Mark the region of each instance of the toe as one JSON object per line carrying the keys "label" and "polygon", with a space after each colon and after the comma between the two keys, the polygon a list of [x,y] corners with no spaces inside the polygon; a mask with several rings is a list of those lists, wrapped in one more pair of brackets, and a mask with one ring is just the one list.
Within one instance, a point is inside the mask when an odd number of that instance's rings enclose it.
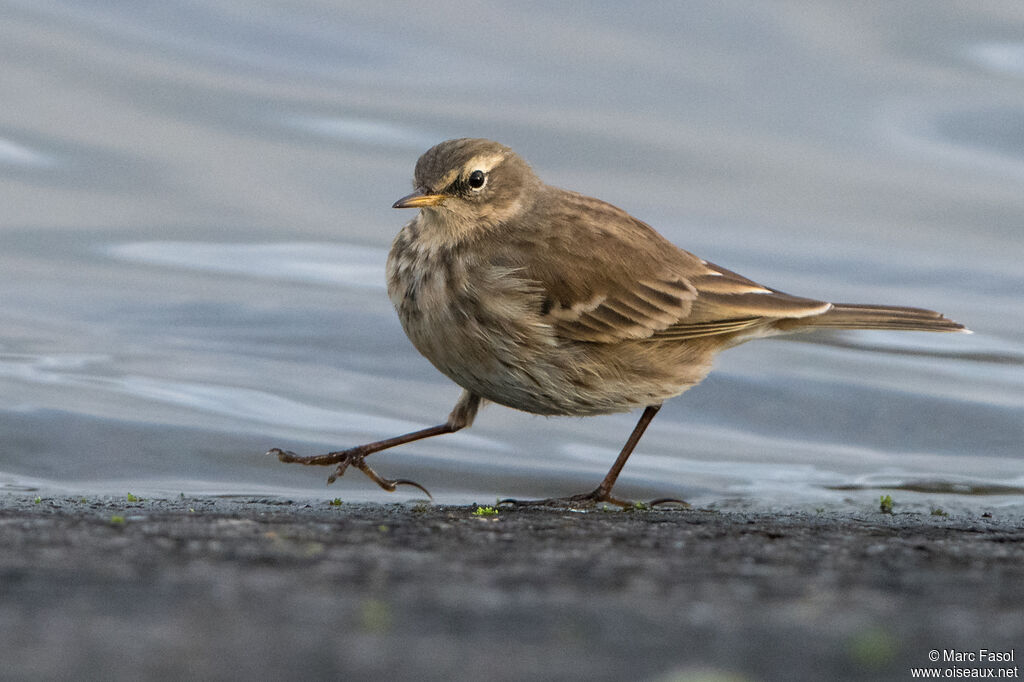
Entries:
{"label": "toe", "polygon": [[297,456],[294,452],[283,450],[279,448],[272,448],[265,454],[272,456],[276,456],[281,462],[296,462]]}
{"label": "toe", "polygon": [[664,505],[668,505],[684,509],[689,509],[693,507],[686,501],[674,498],[658,498],[647,503],[647,506],[652,507]]}
{"label": "toe", "polygon": [[426,488],[414,481],[407,479],[396,479],[389,482],[394,486],[390,489],[393,491],[398,485],[405,485],[417,488],[425,494],[430,500],[434,500],[431,494]]}

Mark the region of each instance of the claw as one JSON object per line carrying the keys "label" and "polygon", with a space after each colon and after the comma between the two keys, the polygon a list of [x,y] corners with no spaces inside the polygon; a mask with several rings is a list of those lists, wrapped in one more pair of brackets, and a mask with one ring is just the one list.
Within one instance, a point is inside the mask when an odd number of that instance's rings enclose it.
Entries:
{"label": "claw", "polygon": [[619,500],[600,490],[600,488],[588,493],[580,494],[562,498],[551,498],[536,500],[518,500],[510,498],[502,499],[497,502],[498,506],[506,505],[518,507],[534,506],[545,507],[580,508],[591,508],[601,501],[623,507],[630,507],[632,503]]}
{"label": "claw", "polygon": [[693,506],[686,501],[674,498],[659,498],[646,503],[652,507],[664,504],[673,504],[685,509],[689,509]]}
{"label": "claw", "polygon": [[380,440],[344,450],[314,456],[300,457],[291,452],[276,448],[271,449],[268,454],[275,455],[283,462],[292,462],[307,465],[338,465],[328,479],[328,484],[333,483],[338,477],[342,476],[350,465],[358,468],[382,488],[393,492],[398,485],[407,485],[415,487],[433,499],[429,492],[422,485],[407,479],[386,479],[380,476],[365,464],[364,458],[373,453],[426,438],[455,432],[467,426],[471,423],[480,403],[480,397],[466,390],[447,421],[441,424],[390,438]]}
{"label": "claw", "polygon": [[394,492],[398,485],[408,485],[416,488],[420,490],[433,500],[432,494],[421,485],[409,479],[387,479],[382,477],[366,464],[362,456],[357,456],[339,465],[339,472],[336,472],[339,476],[349,464],[357,468],[382,488],[390,492]]}
{"label": "claw", "polygon": [[[501,506],[526,507],[530,506],[541,507],[553,507],[575,509],[596,507],[600,503],[607,503],[626,509],[642,507],[642,504],[621,500],[613,497],[599,488],[589,493],[580,494],[562,498],[551,498],[536,500],[520,500],[509,498],[498,500],[497,505]],[[688,509],[690,505],[684,501],[672,498],[659,498],[646,504],[652,507],[657,505],[673,503]]]}
{"label": "claw", "polygon": [[330,475],[327,480],[327,485],[333,484],[339,477],[343,476],[348,467],[352,462],[348,459],[342,461]]}
{"label": "claw", "polygon": [[406,479],[389,479],[382,477],[366,464],[364,460],[367,453],[364,446],[320,455],[301,457],[290,451],[283,450],[279,448],[273,448],[266,453],[275,456],[282,462],[289,463],[298,463],[306,465],[330,465],[337,464],[336,468],[327,479],[327,484],[332,484],[345,473],[349,466],[357,468],[386,491],[394,492],[398,485],[407,485],[417,488],[433,500],[432,496],[426,488],[412,480]]}
{"label": "claw", "polygon": [[267,451],[266,455],[275,456],[282,462],[294,462],[299,459],[295,452],[290,451],[286,451],[279,448],[273,448]]}
{"label": "claw", "polygon": [[405,485],[417,488],[425,494],[433,502],[433,498],[430,492],[421,485],[412,480],[406,479],[395,479],[391,481],[395,486],[401,485]]}

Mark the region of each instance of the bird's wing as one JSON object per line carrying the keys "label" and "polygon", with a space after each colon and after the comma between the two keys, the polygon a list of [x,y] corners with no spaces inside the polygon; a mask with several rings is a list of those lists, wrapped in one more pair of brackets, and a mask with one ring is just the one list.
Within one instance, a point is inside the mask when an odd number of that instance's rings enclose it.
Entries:
{"label": "bird's wing", "polygon": [[[693,276],[691,282],[697,291],[697,296],[687,317],[679,320],[663,330],[656,330],[651,338],[681,340],[695,337],[730,333],[779,319],[792,319],[818,315],[829,310],[833,305],[827,302],[795,296],[761,285],[738,274],[697,258],[703,271]],[[684,251],[685,256],[696,257]]]}
{"label": "bird's wing", "polygon": [[542,293],[541,314],[558,336],[576,341],[611,343],[629,339],[685,339],[733,333],[774,319],[803,317],[822,313],[832,307],[829,303],[792,296],[761,285],[678,248],[647,225],[610,204],[556,189],[557,195],[538,207],[547,219],[544,226],[529,226],[516,236],[533,244],[527,249],[525,242],[505,253],[531,254],[518,263],[525,277],[537,284]]}

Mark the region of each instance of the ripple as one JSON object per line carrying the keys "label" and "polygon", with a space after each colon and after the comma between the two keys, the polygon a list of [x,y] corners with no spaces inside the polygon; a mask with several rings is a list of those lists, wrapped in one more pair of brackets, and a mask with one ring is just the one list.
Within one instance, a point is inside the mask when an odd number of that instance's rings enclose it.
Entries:
{"label": "ripple", "polygon": [[[121,395],[131,400],[180,407],[220,418],[236,425],[241,422],[258,424],[273,431],[325,434],[346,434],[355,432],[388,436],[424,428],[422,423],[345,409],[326,409],[261,390],[220,384],[186,381],[135,374],[111,376],[109,372],[110,356],[90,354],[40,355],[20,353],[1,353],[0,358],[0,377],[34,385],[56,386],[64,389],[81,388]],[[509,446],[481,436],[467,434],[460,436],[460,446],[477,450],[506,451]],[[5,409],[24,412],[40,407],[15,401],[8,405],[0,404]],[[359,387],[354,386],[336,386],[341,392],[358,393]]]}
{"label": "ripple", "polygon": [[53,161],[47,156],[30,148],[5,138],[0,138],[0,164],[15,166],[20,166],[37,167],[50,165]]}
{"label": "ripple", "polygon": [[424,149],[436,143],[438,137],[421,131],[382,121],[355,118],[299,115],[286,119],[285,123],[291,127],[334,139],[407,148]]}
{"label": "ripple", "polygon": [[832,486],[827,486],[830,490],[843,491],[882,490],[898,490],[912,492],[957,495],[982,496],[1017,496],[1024,495],[1024,486],[1007,484],[1002,482],[931,479],[896,480],[892,479],[879,479],[872,483],[857,483]]}
{"label": "ripple", "polygon": [[970,60],[989,70],[1001,73],[1007,73],[1024,77],[1024,43],[1018,42],[987,42],[971,46],[967,50],[967,54]]}
{"label": "ripple", "polygon": [[[346,432],[374,433],[387,436],[414,431],[424,427],[422,423],[347,410],[341,411],[317,407],[264,391],[233,386],[176,381],[144,376],[127,376],[110,380],[110,386],[135,398],[185,407],[204,413],[270,426],[284,427],[322,434],[339,432],[339,424],[353,425],[342,429]],[[466,434],[461,438],[463,447],[500,451],[507,450],[506,446],[483,437]]]}
{"label": "ripple", "polygon": [[952,108],[945,104],[936,104],[914,101],[895,104],[885,118],[885,135],[893,144],[919,155],[979,171],[1020,180],[1024,178],[1024,138],[1021,134],[1021,127],[1024,123],[1024,110],[1001,102],[982,104],[966,104],[959,108]]}
{"label": "ripple", "polygon": [[387,255],[386,249],[347,244],[310,242],[255,244],[152,241],[119,244],[107,247],[106,253],[119,259],[152,265],[175,267],[267,279],[334,285],[371,289],[385,289],[384,266]]}
{"label": "ripple", "polygon": [[991,106],[985,108],[953,112],[937,118],[935,122],[936,132],[943,138],[955,144],[984,151],[1017,162],[1024,161],[1024,110],[1015,107]]}

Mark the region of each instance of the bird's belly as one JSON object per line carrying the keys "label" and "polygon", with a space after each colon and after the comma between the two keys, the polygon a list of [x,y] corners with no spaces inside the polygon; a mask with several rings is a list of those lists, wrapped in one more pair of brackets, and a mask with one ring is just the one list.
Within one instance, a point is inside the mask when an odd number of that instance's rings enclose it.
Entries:
{"label": "bird's belly", "polygon": [[672,357],[673,353],[653,353],[652,342],[584,343],[557,337],[551,325],[540,319],[541,296],[531,285],[511,273],[493,268],[469,269],[463,264],[442,266],[429,262],[426,253],[393,253],[389,263],[389,293],[403,328],[415,347],[440,371],[464,388],[492,402],[536,414],[584,416],[627,411],[664,401],[700,381],[710,364],[699,357]]}
{"label": "bird's belly", "polygon": [[495,320],[468,318],[454,311],[441,315],[423,315],[415,321],[402,319],[403,326],[415,347],[443,373],[459,385],[495,403],[536,414],[551,415],[586,416],[628,411],[661,402],[684,391],[702,378],[706,369],[691,377],[650,362],[639,344],[584,344],[554,340],[549,329],[533,327],[522,318]]}
{"label": "bird's belly", "polygon": [[405,331],[415,347],[439,370],[459,385],[493,402],[537,414],[579,414],[579,407],[565,387],[570,384],[567,369],[571,364],[564,351],[553,342],[550,331],[530,322],[529,314],[497,317],[482,308],[474,313],[468,311],[464,305],[448,305],[412,312],[399,310],[399,316]]}

